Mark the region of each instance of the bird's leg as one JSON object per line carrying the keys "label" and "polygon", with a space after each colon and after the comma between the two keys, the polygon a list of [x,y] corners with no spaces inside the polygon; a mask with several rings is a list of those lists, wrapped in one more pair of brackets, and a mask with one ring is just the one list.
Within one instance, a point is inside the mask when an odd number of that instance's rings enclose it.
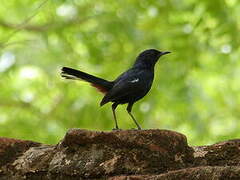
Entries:
{"label": "bird's leg", "polygon": [[127,107],[127,111],[128,113],[131,117],[138,128],[140,131],[141,129],[140,125],[139,125],[134,117],[131,113],[132,108],[133,104],[134,103],[129,103]]}
{"label": "bird's leg", "polygon": [[115,123],[115,128],[112,130],[118,130],[119,129],[116,117],[115,110],[118,105],[117,103],[113,103],[112,105],[112,109]]}

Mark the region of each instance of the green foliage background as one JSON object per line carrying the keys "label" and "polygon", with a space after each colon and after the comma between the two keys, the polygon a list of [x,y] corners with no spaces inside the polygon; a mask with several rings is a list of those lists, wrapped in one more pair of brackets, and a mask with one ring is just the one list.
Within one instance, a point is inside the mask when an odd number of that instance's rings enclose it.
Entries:
{"label": "green foliage background", "polygon": [[[141,125],[145,128],[157,128],[174,130],[186,134],[191,145],[202,145],[233,138],[239,138],[240,134],[240,108],[240,75],[239,47],[240,39],[240,4],[238,0],[124,0],[104,0],[100,1],[86,0],[47,0],[43,1],[29,0],[1,0],[0,15],[0,136],[28,139],[46,143],[57,143],[69,128],[84,128],[98,130],[111,130],[114,126],[110,103],[99,109],[99,103],[103,96],[86,83],[63,80],[60,76],[59,71],[62,66],[68,66],[80,69],[107,79],[112,80],[134,63],[135,58],[139,52],[148,48],[155,48],[161,50],[169,50],[173,53],[162,58],[158,63],[155,69],[155,79],[152,89],[148,95],[133,106],[133,111]],[[127,129],[135,127],[125,110],[126,106],[118,106],[117,115],[121,129]]]}

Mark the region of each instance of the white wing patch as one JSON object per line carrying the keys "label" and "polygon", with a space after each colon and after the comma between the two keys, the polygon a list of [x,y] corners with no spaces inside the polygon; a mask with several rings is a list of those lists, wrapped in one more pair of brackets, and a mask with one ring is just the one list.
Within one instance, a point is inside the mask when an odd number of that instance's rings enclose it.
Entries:
{"label": "white wing patch", "polygon": [[139,81],[139,78],[135,78],[137,79],[134,79],[129,82],[134,83],[135,83]]}

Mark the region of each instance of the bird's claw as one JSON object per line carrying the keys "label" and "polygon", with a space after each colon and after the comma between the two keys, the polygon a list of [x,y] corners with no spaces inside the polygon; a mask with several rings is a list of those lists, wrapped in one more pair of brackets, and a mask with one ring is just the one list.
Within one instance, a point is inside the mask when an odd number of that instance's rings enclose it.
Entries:
{"label": "bird's claw", "polygon": [[118,128],[113,128],[112,130],[114,131],[118,131],[123,130]]}
{"label": "bird's claw", "polygon": [[143,130],[140,128],[131,128],[131,130]]}

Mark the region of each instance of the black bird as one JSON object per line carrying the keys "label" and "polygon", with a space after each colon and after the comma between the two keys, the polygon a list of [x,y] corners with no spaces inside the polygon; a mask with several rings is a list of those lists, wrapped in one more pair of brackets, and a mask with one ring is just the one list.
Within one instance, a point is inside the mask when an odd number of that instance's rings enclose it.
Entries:
{"label": "black bird", "polygon": [[96,88],[101,92],[105,94],[100,104],[102,106],[109,102],[113,102],[112,107],[113,114],[115,122],[115,129],[119,129],[116,117],[115,110],[118,105],[128,103],[127,111],[135,123],[139,130],[141,128],[134,117],[131,112],[133,104],[137,101],[145,96],[149,91],[152,85],[154,77],[154,67],[159,58],[163,55],[170,53],[169,51],[163,52],[159,51],[155,49],[149,49],[140,53],[136,59],[135,63],[133,65],[130,69],[123,73],[113,81],[108,81],[104,79],[93,76],[84,72],[67,67],[62,68],[61,76],[67,79],[78,79],[83,80],[89,82],[92,86]]}

